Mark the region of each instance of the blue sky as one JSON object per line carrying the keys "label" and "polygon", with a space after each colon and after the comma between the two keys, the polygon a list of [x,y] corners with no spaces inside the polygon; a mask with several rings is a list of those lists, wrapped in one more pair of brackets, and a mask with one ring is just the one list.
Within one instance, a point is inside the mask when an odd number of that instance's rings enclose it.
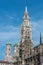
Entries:
{"label": "blue sky", "polygon": [[34,41],[34,45],[40,44],[39,43],[40,32],[42,32],[42,36],[43,34],[43,0],[27,0],[27,2],[26,4],[26,0],[0,0],[0,60],[3,60],[5,56],[5,51],[6,45],[4,45],[8,42],[10,42],[12,45],[13,47],[14,44],[19,42],[20,40],[20,27],[22,23],[22,18],[24,14],[24,10],[26,5],[27,5],[30,18],[30,21],[32,25],[32,37]]}

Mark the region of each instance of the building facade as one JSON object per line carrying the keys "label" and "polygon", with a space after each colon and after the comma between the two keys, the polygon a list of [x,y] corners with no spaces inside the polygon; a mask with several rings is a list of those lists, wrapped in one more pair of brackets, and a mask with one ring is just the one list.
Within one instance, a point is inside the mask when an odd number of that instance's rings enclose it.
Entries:
{"label": "building facade", "polygon": [[6,65],[8,62],[9,64],[10,65],[43,65],[43,44],[41,36],[41,32],[40,35],[40,41],[39,45],[38,45],[34,47],[34,43],[32,39],[32,27],[30,21],[30,19],[28,15],[27,7],[25,7],[25,10],[23,18],[23,22],[21,26],[21,39],[19,45],[15,45],[14,48],[14,53],[12,57],[11,54],[11,45],[9,44],[7,44],[6,48],[5,61],[1,62],[0,63],[1,64],[0,65],[3,65],[1,63],[6,63],[5,64],[3,64]]}
{"label": "building facade", "polygon": [[40,42],[38,46],[34,47],[34,43],[32,39],[32,27],[30,23],[30,20],[28,14],[27,8],[26,6],[24,14],[23,21],[21,28],[21,35],[20,48],[20,53],[21,51],[20,56],[22,61],[22,65],[43,65],[43,43],[41,37],[41,32],[40,35]]}

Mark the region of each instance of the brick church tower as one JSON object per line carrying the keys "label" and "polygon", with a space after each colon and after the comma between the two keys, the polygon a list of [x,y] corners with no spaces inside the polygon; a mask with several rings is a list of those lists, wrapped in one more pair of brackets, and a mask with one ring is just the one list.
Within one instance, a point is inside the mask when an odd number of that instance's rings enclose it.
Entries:
{"label": "brick church tower", "polygon": [[6,44],[6,48],[5,57],[5,61],[11,61],[12,60],[11,53],[11,44],[9,42]]}

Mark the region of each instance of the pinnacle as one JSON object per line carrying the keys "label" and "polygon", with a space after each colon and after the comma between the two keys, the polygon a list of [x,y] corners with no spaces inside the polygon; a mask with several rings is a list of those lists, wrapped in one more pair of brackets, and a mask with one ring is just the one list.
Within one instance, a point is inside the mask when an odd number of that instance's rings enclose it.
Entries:
{"label": "pinnacle", "polygon": [[25,12],[27,13],[27,5],[25,8]]}

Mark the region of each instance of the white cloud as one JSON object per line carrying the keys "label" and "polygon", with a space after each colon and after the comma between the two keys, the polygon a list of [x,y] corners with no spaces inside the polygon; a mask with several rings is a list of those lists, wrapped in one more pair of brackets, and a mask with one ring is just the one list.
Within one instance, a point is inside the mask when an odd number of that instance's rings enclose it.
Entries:
{"label": "white cloud", "polygon": [[11,40],[13,41],[11,42],[16,41],[14,40],[18,38],[19,40],[20,35],[20,31],[19,27],[9,26],[3,26],[0,31],[0,44],[2,41],[2,44],[7,41]]}
{"label": "white cloud", "polygon": [[34,35],[32,35],[36,45],[37,43],[38,45],[39,41],[40,37],[39,39],[40,35],[40,31],[41,32],[43,36],[43,19],[40,20],[35,21],[31,21],[32,25],[32,34]]}
{"label": "white cloud", "polygon": [[0,35],[0,40],[2,41],[10,39],[16,37],[18,37],[18,33],[16,32],[1,32]]}
{"label": "white cloud", "polygon": [[[7,26],[3,26],[1,27],[0,25],[1,30],[0,28],[0,42],[4,42],[12,39],[12,43],[14,40],[18,41],[16,39],[18,38],[19,40],[20,36],[20,27],[15,27],[11,25]],[[33,39],[35,42],[35,44],[38,44],[39,43],[40,31],[43,35],[43,19],[35,21],[31,21],[32,27],[32,33]]]}
{"label": "white cloud", "polygon": [[6,15],[6,17],[8,17],[10,19],[14,19],[14,17],[9,15]]}

